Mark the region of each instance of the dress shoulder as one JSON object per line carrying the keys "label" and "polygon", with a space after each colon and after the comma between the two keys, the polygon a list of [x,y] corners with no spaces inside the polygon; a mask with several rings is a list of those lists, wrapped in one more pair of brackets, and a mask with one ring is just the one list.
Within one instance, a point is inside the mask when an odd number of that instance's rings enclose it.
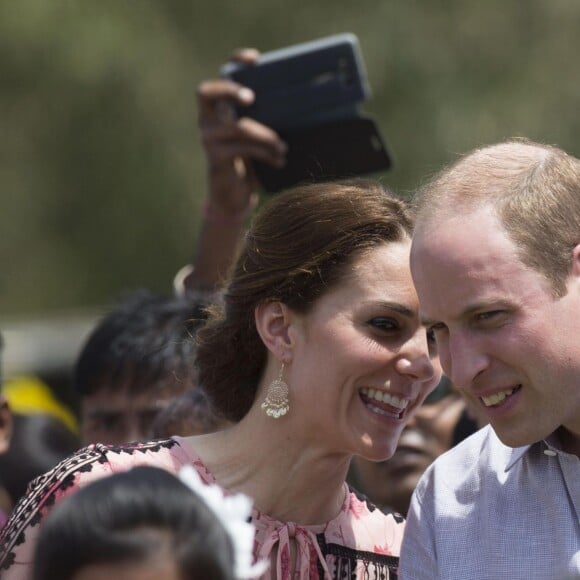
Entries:
{"label": "dress shoulder", "polygon": [[[0,570],[2,578],[27,578],[32,559],[36,537],[43,519],[55,504],[74,491],[97,479],[116,472],[125,471],[138,465],[155,465],[175,472],[186,462],[187,458],[176,441],[171,439],[140,443],[135,443],[119,446],[110,446],[99,444],[94,444],[80,450],[62,461],[51,470],[33,480],[30,484],[24,497],[17,503],[4,527],[0,531]],[[12,576],[12,567],[16,570]]]}

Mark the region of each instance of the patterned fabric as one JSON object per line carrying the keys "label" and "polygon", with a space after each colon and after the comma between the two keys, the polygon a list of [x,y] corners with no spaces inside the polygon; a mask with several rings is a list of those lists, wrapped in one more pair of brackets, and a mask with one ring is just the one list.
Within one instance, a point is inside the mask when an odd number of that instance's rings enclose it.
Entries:
{"label": "patterned fabric", "polygon": [[401,555],[400,577],[405,580],[462,580],[476,578],[480,580],[504,579],[517,580],[571,580],[580,578],[580,458],[562,451],[554,436],[530,446],[513,449],[502,444],[489,426],[473,435],[435,461],[421,479],[412,500]]}
{"label": "patterned fabric", "polygon": [[[274,562],[273,569],[264,575],[264,580],[276,579],[280,580],[375,579],[391,580],[397,578],[398,559],[404,526],[403,519],[397,515],[386,515],[362,498],[346,488],[345,501],[338,516],[326,524],[318,526],[302,526],[289,522],[280,522],[255,510],[253,516],[256,529],[255,556]],[[5,527],[0,532],[0,577],[4,580],[30,580],[34,546],[43,519],[55,503],[76,490],[99,478],[140,465],[152,465],[177,473],[183,465],[193,465],[206,483],[217,483],[198,456],[194,454],[181,437],[168,440],[117,446],[92,445],[78,452],[32,483],[26,495],[17,505]],[[290,561],[291,544],[295,547],[296,574],[291,578]]]}

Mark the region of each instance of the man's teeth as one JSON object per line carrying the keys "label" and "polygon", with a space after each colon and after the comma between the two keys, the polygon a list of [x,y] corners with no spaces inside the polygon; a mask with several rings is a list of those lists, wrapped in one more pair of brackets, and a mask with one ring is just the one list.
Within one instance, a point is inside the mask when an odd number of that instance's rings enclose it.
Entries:
{"label": "man's teeth", "polygon": [[408,406],[409,402],[407,399],[401,399],[384,391],[374,389],[370,388],[364,388],[360,390],[362,394],[370,399],[385,403],[398,409],[403,410]]}
{"label": "man's teeth", "polygon": [[481,399],[486,407],[488,407],[496,405],[512,394],[516,389],[512,388],[513,389],[509,389],[487,396],[482,396]]}

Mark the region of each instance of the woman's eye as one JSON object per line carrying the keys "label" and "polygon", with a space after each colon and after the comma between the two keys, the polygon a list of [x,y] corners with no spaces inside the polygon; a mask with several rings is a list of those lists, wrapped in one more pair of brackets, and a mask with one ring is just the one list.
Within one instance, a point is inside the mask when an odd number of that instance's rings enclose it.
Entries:
{"label": "woman's eye", "polygon": [[373,327],[383,331],[390,331],[395,330],[399,328],[397,322],[389,318],[378,317],[370,320],[369,323]]}

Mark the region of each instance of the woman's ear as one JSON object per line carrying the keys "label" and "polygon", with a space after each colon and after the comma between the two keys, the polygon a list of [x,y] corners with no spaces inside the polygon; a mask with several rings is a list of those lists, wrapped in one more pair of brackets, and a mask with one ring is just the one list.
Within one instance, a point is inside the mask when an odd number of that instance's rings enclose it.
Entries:
{"label": "woman's ear", "polygon": [[255,310],[255,321],[257,330],[261,338],[265,345],[272,353],[281,358],[288,348],[292,346],[292,341],[288,332],[290,323],[292,318],[292,314],[288,306],[280,302],[269,302],[257,306]]}

